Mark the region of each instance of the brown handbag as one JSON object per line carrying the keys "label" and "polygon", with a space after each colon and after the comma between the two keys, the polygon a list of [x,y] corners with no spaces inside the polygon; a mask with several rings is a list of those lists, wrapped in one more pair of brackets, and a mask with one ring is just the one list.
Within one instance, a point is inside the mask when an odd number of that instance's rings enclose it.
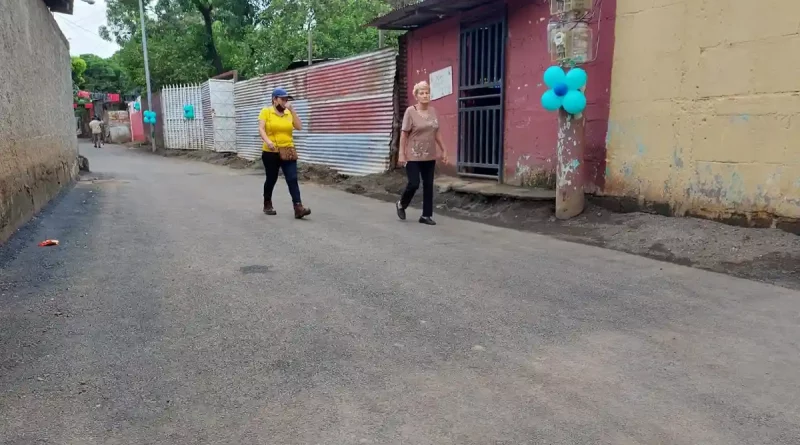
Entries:
{"label": "brown handbag", "polygon": [[279,156],[282,161],[294,161],[298,160],[297,150],[293,147],[283,147],[279,149]]}

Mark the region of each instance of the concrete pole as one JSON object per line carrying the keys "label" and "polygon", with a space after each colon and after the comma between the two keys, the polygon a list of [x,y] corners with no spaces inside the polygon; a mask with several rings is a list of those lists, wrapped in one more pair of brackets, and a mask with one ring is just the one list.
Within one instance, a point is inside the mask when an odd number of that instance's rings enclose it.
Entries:
{"label": "concrete pole", "polygon": [[[142,42],[144,65],[146,82],[148,105],[148,111],[152,111],[153,104],[152,97],[152,93],[150,76],[148,56],[145,19],[145,14],[143,0],[139,0],[140,18],[141,22]],[[155,129],[155,125],[150,124],[150,128],[152,148],[152,152],[156,152]],[[158,117],[163,119],[163,116]]]}
{"label": "concrete pole", "polygon": [[572,218],[582,213],[585,207],[584,184],[584,134],[585,120],[583,115],[571,115],[560,108],[558,121],[557,164],[556,204],[555,217],[564,220]]}
{"label": "concrete pole", "polygon": [[381,29],[379,30],[378,31],[379,42],[378,45],[379,49],[383,49],[385,46],[385,31]]}

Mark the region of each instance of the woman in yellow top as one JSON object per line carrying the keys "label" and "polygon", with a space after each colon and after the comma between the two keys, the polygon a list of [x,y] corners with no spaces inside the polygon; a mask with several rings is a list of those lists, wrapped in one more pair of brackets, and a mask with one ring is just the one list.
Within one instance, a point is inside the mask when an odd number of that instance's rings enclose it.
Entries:
{"label": "woman in yellow top", "polygon": [[279,176],[279,170],[282,170],[293,202],[295,218],[300,219],[307,216],[312,212],[302,204],[298,182],[297,161],[282,159],[280,155],[281,149],[294,149],[293,130],[302,130],[302,123],[298,115],[293,112],[291,102],[292,98],[284,88],[276,88],[272,94],[272,106],[262,109],[259,115],[259,129],[262,142],[262,161],[264,165],[266,174],[266,180],[264,184],[263,197],[264,201],[263,212],[268,215],[276,215],[272,202],[272,193]]}

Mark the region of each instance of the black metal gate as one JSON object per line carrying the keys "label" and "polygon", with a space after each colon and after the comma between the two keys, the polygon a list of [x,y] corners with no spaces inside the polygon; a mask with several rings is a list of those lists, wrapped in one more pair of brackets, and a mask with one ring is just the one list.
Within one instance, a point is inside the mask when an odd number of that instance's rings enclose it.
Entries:
{"label": "black metal gate", "polygon": [[460,35],[460,58],[458,104],[458,156],[457,163],[458,173],[465,176],[492,178],[502,182],[503,167],[504,89],[506,33],[506,21],[504,15],[503,18],[473,26],[462,27]]}

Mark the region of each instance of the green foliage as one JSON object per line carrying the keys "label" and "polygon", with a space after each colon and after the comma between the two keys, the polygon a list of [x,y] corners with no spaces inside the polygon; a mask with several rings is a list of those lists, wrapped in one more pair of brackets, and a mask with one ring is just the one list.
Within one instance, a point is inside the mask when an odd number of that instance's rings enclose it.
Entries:
{"label": "green foliage", "polygon": [[[258,21],[260,25],[253,34],[254,57],[258,73],[281,71],[292,61],[308,59],[308,31],[311,27],[314,58],[342,58],[377,49],[378,41],[378,30],[363,26],[372,19],[388,11],[389,7],[384,0],[271,0],[266,8],[259,14]],[[387,44],[392,41],[396,44],[396,39],[387,38]]]}
{"label": "green foliage", "polygon": [[80,89],[84,87],[85,80],[84,75],[87,69],[87,62],[79,56],[71,56],[71,71],[72,75],[73,89]]}
{"label": "green foliage", "polygon": [[134,85],[131,81],[126,72],[119,63],[119,55],[112,56],[111,58],[104,59],[92,54],[85,54],[80,56],[86,63],[87,67],[84,74],[85,81],[84,85],[84,89],[96,92],[116,92],[125,94],[130,92],[134,89]]}
{"label": "green foliage", "polygon": [[[237,70],[242,78],[284,70],[290,62],[307,59],[309,27],[313,38],[313,58],[342,58],[377,49],[379,31],[364,26],[368,21],[390,10],[389,0],[145,0],[149,63],[153,88],[158,90],[162,85],[200,82],[223,71]],[[145,83],[139,16],[138,0],[107,0],[108,27],[101,29],[101,36],[122,46],[115,59],[118,66],[126,80],[142,88]],[[386,44],[396,46],[396,33],[386,35]]]}

